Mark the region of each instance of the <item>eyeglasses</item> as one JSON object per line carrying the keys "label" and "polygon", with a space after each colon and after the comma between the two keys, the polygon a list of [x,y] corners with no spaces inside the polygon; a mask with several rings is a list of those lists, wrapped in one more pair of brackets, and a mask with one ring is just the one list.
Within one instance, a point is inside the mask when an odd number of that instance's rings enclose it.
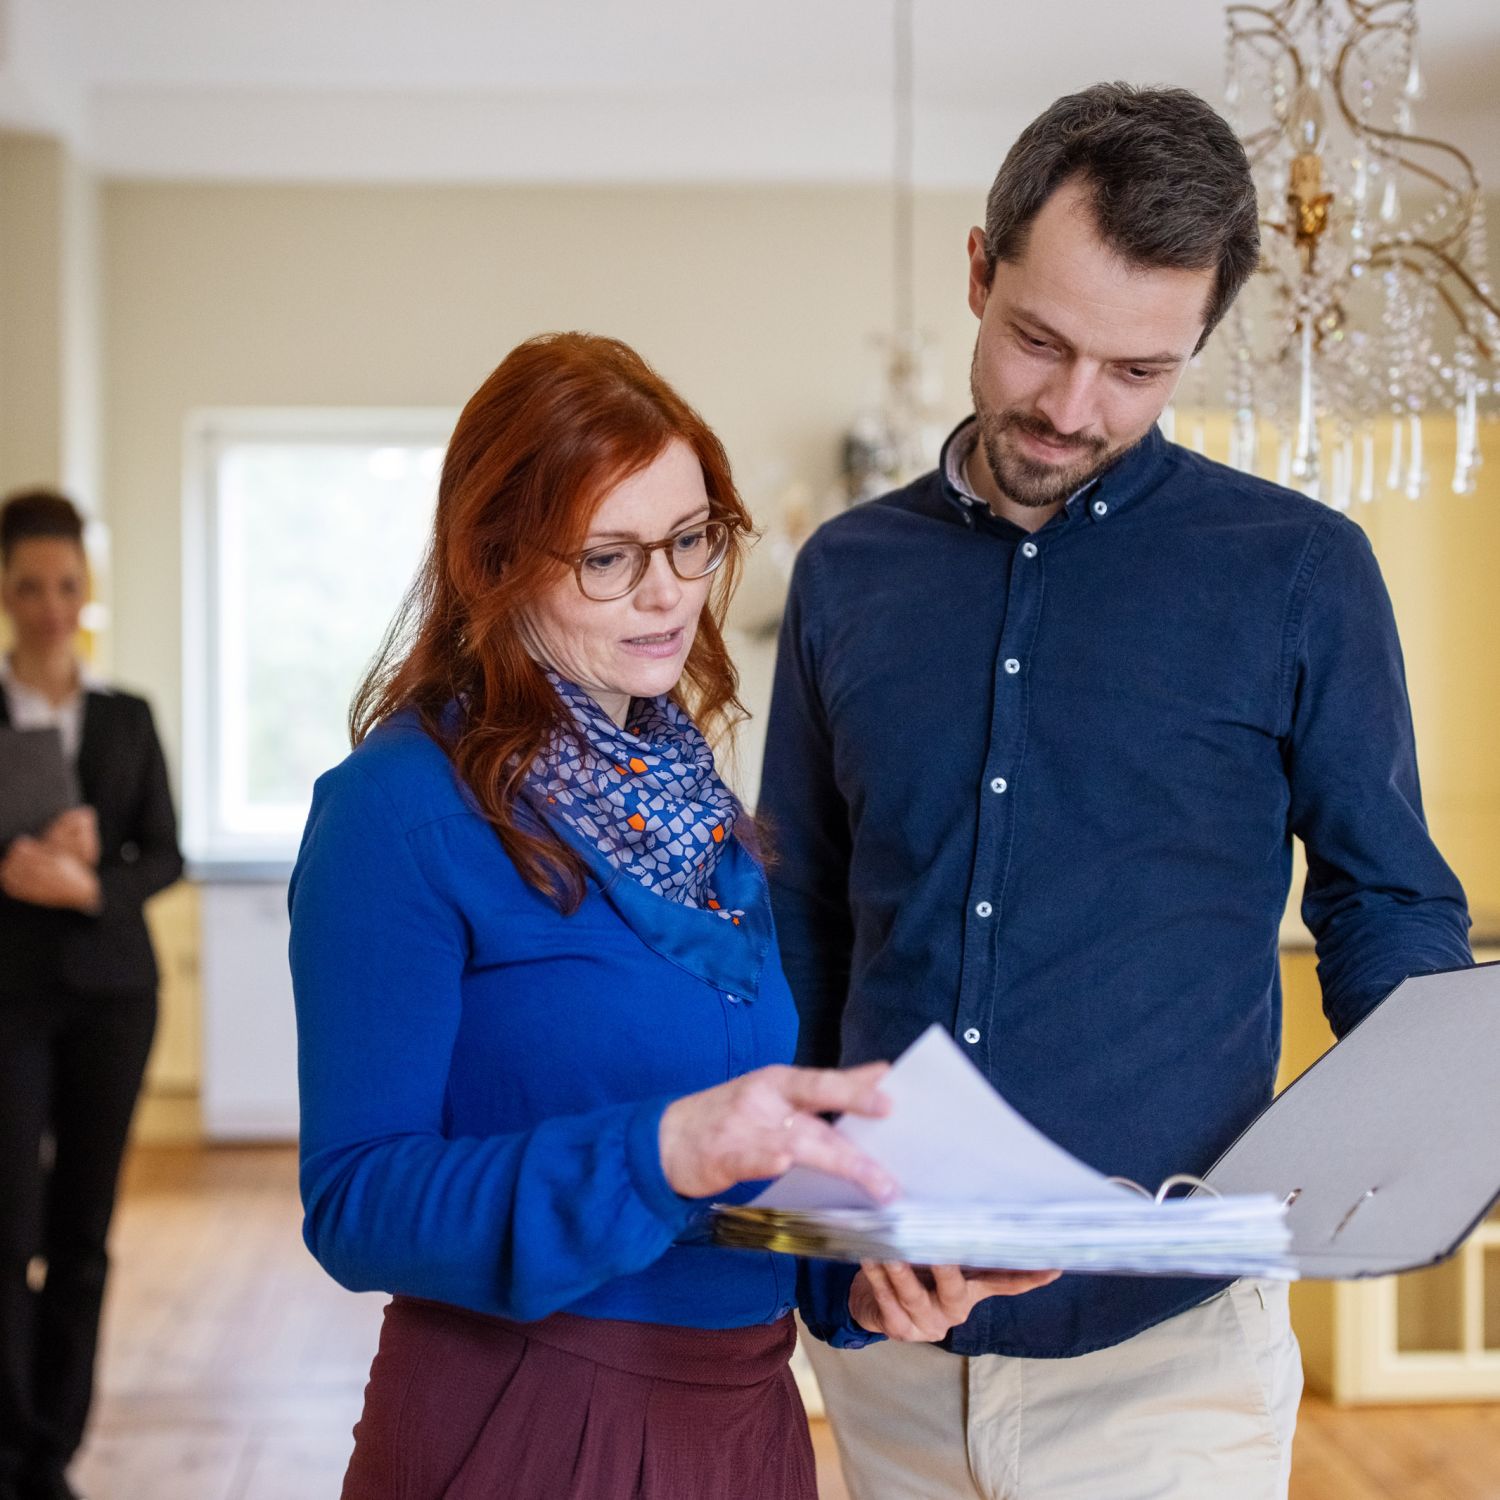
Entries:
{"label": "eyeglasses", "polygon": [[630,593],[644,578],[652,552],[664,551],[675,575],[684,582],[702,578],[717,569],[727,556],[731,527],[723,521],[709,520],[694,524],[662,540],[649,543],[625,541],[595,546],[575,555],[551,554],[572,566],[581,592],[588,598],[602,603]]}

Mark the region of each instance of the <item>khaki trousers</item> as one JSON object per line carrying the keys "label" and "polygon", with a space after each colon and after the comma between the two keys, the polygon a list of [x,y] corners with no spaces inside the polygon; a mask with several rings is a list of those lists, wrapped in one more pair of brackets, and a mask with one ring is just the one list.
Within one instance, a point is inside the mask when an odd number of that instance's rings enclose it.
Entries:
{"label": "khaki trousers", "polygon": [[1067,1359],[956,1356],[930,1345],[888,1342],[855,1351],[838,1351],[804,1336],[834,1431],[851,1500],[1285,1500],[1289,1480],[1292,1438],[1302,1387],[1300,1353],[1290,1325],[1285,1284],[1242,1280],[1203,1304],[1110,1348]]}

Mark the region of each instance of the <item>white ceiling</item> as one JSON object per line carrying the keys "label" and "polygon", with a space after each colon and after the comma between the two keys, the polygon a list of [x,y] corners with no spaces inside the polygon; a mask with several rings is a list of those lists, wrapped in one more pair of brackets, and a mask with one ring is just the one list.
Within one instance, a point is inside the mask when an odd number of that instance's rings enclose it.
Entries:
{"label": "white ceiling", "polygon": [[[395,180],[881,180],[890,172],[891,0],[262,0],[0,0],[0,121],[65,129],[86,158],[109,175]],[[1219,99],[1225,19],[1220,0],[916,0],[917,176],[931,186],[985,184],[1014,133],[1053,97],[1102,77],[1184,84]],[[1419,0],[1429,98],[1417,122],[1477,154],[1492,182],[1499,176],[1500,3],[1495,0]]]}

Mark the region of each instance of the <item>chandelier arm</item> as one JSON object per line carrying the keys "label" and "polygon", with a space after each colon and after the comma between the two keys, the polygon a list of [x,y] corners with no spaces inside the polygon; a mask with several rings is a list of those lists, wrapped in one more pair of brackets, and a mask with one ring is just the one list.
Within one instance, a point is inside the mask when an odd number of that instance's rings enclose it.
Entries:
{"label": "chandelier arm", "polygon": [[1251,4],[1243,0],[1226,5],[1225,12],[1232,32],[1236,24],[1235,17],[1242,15],[1255,17],[1277,33],[1284,37],[1288,35],[1288,24],[1297,8],[1298,0],[1283,0],[1273,7]]}
{"label": "chandelier arm", "polygon": [[1474,329],[1467,315],[1446,287],[1439,285],[1437,291],[1460,329],[1473,343],[1476,351],[1487,361],[1494,363],[1494,351],[1486,339]]}
{"label": "chandelier arm", "polygon": [[[1455,199],[1465,198],[1478,189],[1477,174],[1469,158],[1461,149],[1436,138],[1403,134],[1366,126],[1363,132],[1372,138],[1372,144],[1377,154],[1434,184]],[[1451,156],[1460,163],[1468,180],[1467,186],[1455,183],[1434,169],[1428,168],[1409,158],[1400,150],[1385,145],[1386,140],[1430,148]]]}
{"label": "chandelier arm", "polygon": [[1459,245],[1467,233],[1473,214],[1473,208],[1466,202],[1463,212],[1458,216],[1451,231],[1441,236],[1436,236],[1422,243],[1429,243],[1446,252]]}
{"label": "chandelier arm", "polygon": [[1351,53],[1373,31],[1398,29],[1393,22],[1366,23],[1365,30],[1353,32],[1343,45],[1333,71],[1332,93],[1341,114],[1355,138],[1369,138],[1376,153],[1434,184],[1451,196],[1463,197],[1465,186],[1454,183],[1440,173],[1406,157],[1401,150],[1387,143],[1393,142],[1429,148],[1455,159],[1467,180],[1467,192],[1478,191],[1478,176],[1471,159],[1459,148],[1437,138],[1408,134],[1386,129],[1361,121],[1351,108],[1345,96],[1344,87],[1345,70]]}
{"label": "chandelier arm", "polygon": [[[1472,340],[1478,353],[1486,360],[1493,361],[1494,351],[1482,335],[1475,330],[1466,313],[1449,290],[1440,283],[1433,288],[1448,309],[1459,329]],[[1421,274],[1423,266],[1394,253],[1383,259],[1380,263],[1398,265],[1416,274]]]}
{"label": "chandelier arm", "polygon": [[[1259,36],[1268,39],[1289,61],[1295,73],[1295,86],[1300,86],[1304,77],[1303,63],[1288,28],[1300,0],[1284,0],[1274,9],[1239,2],[1225,7],[1230,29],[1229,49],[1231,58],[1237,46],[1247,45]],[[1240,139],[1251,165],[1258,165],[1272,152],[1282,135],[1282,123],[1274,121],[1260,129]],[[1255,25],[1244,25],[1239,17],[1254,17]]]}
{"label": "chandelier arm", "polygon": [[1264,159],[1280,140],[1282,135],[1281,127],[1274,123],[1251,135],[1241,138],[1241,143],[1253,166]]}
{"label": "chandelier arm", "polygon": [[[1434,254],[1442,254],[1443,259],[1481,301],[1487,301],[1453,257],[1445,255],[1448,248],[1461,242],[1472,219],[1479,186],[1477,171],[1466,153],[1450,143],[1431,137],[1411,135],[1359,123],[1347,103],[1343,90],[1345,65],[1352,50],[1372,31],[1402,29],[1400,21],[1377,19],[1381,12],[1394,9],[1409,10],[1409,0],[1345,0],[1350,12],[1367,31],[1351,35],[1341,50],[1333,77],[1335,101],[1351,130],[1368,135],[1376,153],[1438,186],[1457,206],[1454,227],[1439,240],[1410,242]],[[1391,142],[1428,147],[1453,158],[1459,165],[1467,182],[1455,183],[1438,172],[1408,158],[1399,147],[1386,144]]]}
{"label": "chandelier arm", "polygon": [[[1295,70],[1295,83],[1300,86],[1304,77],[1304,67],[1299,53],[1286,25],[1295,7],[1295,0],[1274,12],[1262,7],[1246,4],[1231,4],[1225,8],[1230,27],[1230,50],[1256,37],[1266,37],[1284,52]],[[1255,17],[1261,24],[1253,26],[1239,26],[1235,18],[1240,15]]]}
{"label": "chandelier arm", "polygon": [[1414,270],[1422,270],[1421,266],[1413,266],[1402,258],[1408,251],[1421,251],[1435,259],[1462,284],[1476,302],[1495,317],[1500,319],[1500,305],[1488,294],[1481,289],[1474,278],[1458,260],[1437,244],[1424,240],[1414,240],[1407,242],[1378,242],[1372,249],[1369,264],[1396,261]]}
{"label": "chandelier arm", "polygon": [[1345,0],[1346,7],[1355,20],[1372,28],[1397,29],[1399,23],[1388,21],[1378,21],[1374,18],[1382,11],[1392,9],[1411,9],[1412,0]]}

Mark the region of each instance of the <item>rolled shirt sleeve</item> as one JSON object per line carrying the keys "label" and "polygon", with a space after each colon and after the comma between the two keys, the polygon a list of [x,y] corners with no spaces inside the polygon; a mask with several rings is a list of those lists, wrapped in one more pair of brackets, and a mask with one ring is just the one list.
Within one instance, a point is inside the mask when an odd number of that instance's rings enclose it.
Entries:
{"label": "rolled shirt sleeve", "polygon": [[1286,750],[1292,830],[1307,846],[1308,872],[1301,913],[1316,942],[1325,1011],[1336,1034],[1342,1036],[1408,975],[1471,964],[1466,903],[1462,888],[1428,833],[1421,800],[1413,729],[1399,640],[1389,597],[1368,539],[1356,525],[1345,521],[1330,529],[1314,569],[1289,669],[1291,714]]}
{"label": "rolled shirt sleeve", "polygon": [[872,1332],[856,1322],[850,1313],[849,1298],[851,1287],[859,1268],[852,1264],[814,1260],[803,1260],[798,1262],[798,1296],[799,1312],[808,1331],[821,1341],[839,1349],[858,1349],[886,1339],[885,1335]]}

